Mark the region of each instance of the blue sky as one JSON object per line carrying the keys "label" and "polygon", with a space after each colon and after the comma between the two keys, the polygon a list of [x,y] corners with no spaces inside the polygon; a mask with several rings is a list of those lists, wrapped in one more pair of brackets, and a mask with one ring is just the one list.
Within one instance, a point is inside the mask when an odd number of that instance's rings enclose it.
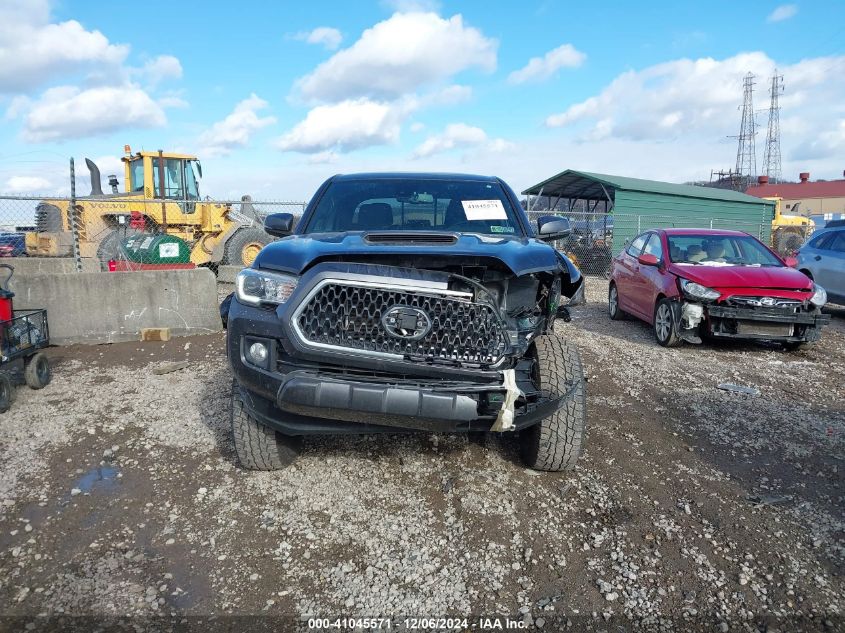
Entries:
{"label": "blue sky", "polygon": [[147,2],[127,4],[76,1],[0,0],[0,192],[51,193],[66,188],[66,156],[93,157],[107,174],[118,169],[122,148],[170,149],[200,154],[204,169],[203,193],[226,198],[251,193],[255,199],[304,199],[332,173],[368,170],[450,170],[498,174],[520,190],[567,167],[674,181],[709,178],[710,170],[734,166],[741,94],[741,77],[750,71],[758,75],[758,161],[762,167],[769,79],[776,67],[784,74],[781,121],[785,177],[810,170],[814,177],[842,178],[845,158],[845,2],[745,2],[739,12],[736,3],[608,2],[597,4],[545,0],[494,3],[402,0],[363,2]]}

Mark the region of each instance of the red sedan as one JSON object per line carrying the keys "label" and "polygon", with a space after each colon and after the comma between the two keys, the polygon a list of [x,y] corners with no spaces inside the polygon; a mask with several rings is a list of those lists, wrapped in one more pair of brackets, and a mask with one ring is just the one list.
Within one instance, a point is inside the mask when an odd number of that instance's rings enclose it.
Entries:
{"label": "red sedan", "polygon": [[634,238],[612,262],[608,300],[610,319],[620,319],[627,313],[653,325],[655,336],[660,345],[671,347],[684,342],[701,343],[702,338],[723,338],[778,341],[790,350],[819,339],[822,327],[831,319],[820,312],[827,299],[824,289],[793,268],[756,238],[738,231],[694,229],[652,229]]}

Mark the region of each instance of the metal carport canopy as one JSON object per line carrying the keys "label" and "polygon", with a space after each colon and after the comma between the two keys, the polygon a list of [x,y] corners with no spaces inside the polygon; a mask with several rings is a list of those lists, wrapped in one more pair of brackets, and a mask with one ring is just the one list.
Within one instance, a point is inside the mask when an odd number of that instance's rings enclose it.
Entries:
{"label": "metal carport canopy", "polygon": [[635,178],[571,170],[566,170],[523,191],[523,195],[558,197],[564,199],[601,200],[614,200],[616,189],[695,198],[752,203],[761,202],[746,194],[730,190],[691,185],[678,184]]}

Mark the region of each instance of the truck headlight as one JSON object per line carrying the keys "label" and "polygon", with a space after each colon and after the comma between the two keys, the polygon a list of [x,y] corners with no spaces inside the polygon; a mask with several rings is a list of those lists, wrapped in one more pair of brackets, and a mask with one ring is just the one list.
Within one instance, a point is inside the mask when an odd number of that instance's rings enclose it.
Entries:
{"label": "truck headlight", "polygon": [[820,307],[824,306],[828,301],[827,294],[824,288],[818,284],[814,284],[814,293],[809,301],[815,306]]}
{"label": "truck headlight", "polygon": [[251,269],[243,269],[236,278],[236,294],[239,301],[249,305],[272,304],[284,304],[290,297],[297,285],[299,278],[281,273],[272,273],[264,271]]}
{"label": "truck headlight", "polygon": [[684,294],[691,298],[701,300],[712,301],[718,299],[722,294],[713,289],[685,279],[679,279],[680,287]]}

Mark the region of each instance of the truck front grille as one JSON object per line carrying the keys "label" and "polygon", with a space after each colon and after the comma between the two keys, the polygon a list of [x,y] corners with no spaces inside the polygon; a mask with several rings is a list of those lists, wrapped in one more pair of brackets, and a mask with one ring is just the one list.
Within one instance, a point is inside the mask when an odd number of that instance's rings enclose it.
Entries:
{"label": "truck front grille", "polygon": [[[494,365],[503,357],[506,345],[502,324],[491,306],[446,295],[421,294],[425,289],[403,289],[376,287],[329,280],[309,295],[294,316],[294,329],[306,344],[318,347],[358,351],[366,355],[408,357],[416,359],[447,361],[483,365]],[[406,315],[424,313],[430,323],[430,329],[423,316],[419,315],[419,327],[415,325],[403,335],[394,324],[397,310]]]}

